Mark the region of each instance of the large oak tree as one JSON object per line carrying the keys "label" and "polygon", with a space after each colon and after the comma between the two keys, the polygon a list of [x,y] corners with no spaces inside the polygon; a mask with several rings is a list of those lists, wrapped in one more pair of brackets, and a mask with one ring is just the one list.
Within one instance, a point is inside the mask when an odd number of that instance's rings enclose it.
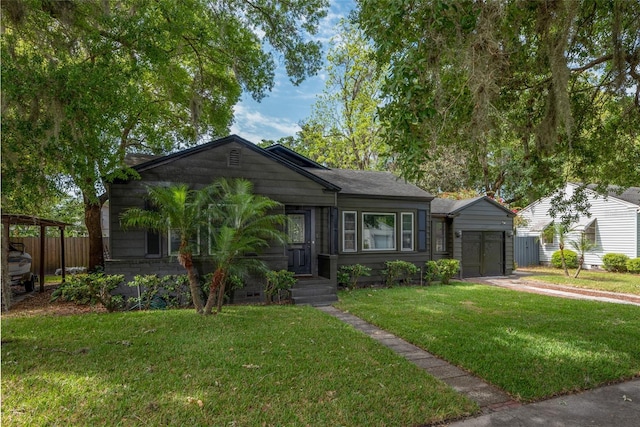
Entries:
{"label": "large oak tree", "polygon": [[368,0],[358,2],[357,21],[375,45],[378,64],[389,69],[383,89],[383,106],[380,110],[386,142],[391,145],[406,176],[418,179],[431,169],[424,165],[450,153],[464,160],[469,173],[464,177],[486,192],[502,192],[505,197],[526,202],[557,188],[566,180],[628,186],[640,184],[640,4],[639,0],[599,1],[592,0],[422,1]]}
{"label": "large oak tree", "polygon": [[51,189],[63,190],[67,183],[79,189],[84,201],[85,220],[90,237],[90,267],[101,265],[103,255],[100,209],[106,198],[104,182],[122,175],[125,154],[131,151],[161,153],[196,143],[204,136],[225,135],[233,118],[232,109],[244,89],[260,100],[272,87],[277,54],[281,58],[292,81],[296,84],[319,69],[321,57],[319,43],[310,40],[326,10],[327,0],[227,0],[222,2],[205,0],[119,0],[2,0],[2,191],[4,208],[33,206],[32,198],[43,200]]}

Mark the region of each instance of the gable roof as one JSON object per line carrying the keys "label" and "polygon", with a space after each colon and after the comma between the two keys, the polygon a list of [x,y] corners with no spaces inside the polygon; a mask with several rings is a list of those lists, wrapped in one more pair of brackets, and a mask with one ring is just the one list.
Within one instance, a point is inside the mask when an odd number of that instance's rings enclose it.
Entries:
{"label": "gable roof", "polygon": [[314,181],[325,187],[327,190],[336,191],[340,191],[340,187],[315,175],[310,173],[286,159],[261,148],[249,141],[234,134],[232,135],[190,148],[152,159],[145,162],[134,165],[132,168],[138,172],[142,172],[183,158],[198,154],[205,151],[211,150],[230,143],[238,143],[244,147],[262,155]]}
{"label": "gable roof", "polygon": [[468,208],[471,206],[483,201],[490,203],[503,210],[511,216],[515,216],[516,214],[490,197],[486,196],[479,196],[474,198],[457,200],[450,199],[436,198],[431,202],[431,213],[437,215],[454,216],[463,210]]}
{"label": "gable roof", "polygon": [[276,144],[265,148],[265,150],[289,161],[294,164],[301,167],[317,169],[328,169],[328,168],[298,153],[283,145],[279,144]]}
{"label": "gable roof", "polygon": [[274,145],[264,149],[236,135],[232,135],[180,151],[159,157],[141,155],[135,160],[144,160],[131,167],[139,173],[168,163],[231,143],[237,143],[282,165],[324,186],[327,190],[334,191],[349,195],[378,198],[409,198],[429,201],[433,199],[432,195],[416,186],[405,181],[388,172],[335,169],[330,169],[315,162],[279,144]]}
{"label": "gable roof", "polygon": [[340,194],[371,197],[384,198],[422,199],[425,201],[433,200],[433,196],[429,193],[389,172],[339,169],[314,169],[306,168],[309,172],[341,187]]}
{"label": "gable roof", "polygon": [[[615,198],[635,205],[640,206],[640,187],[631,187],[627,188],[622,191],[622,187],[616,186],[609,186],[607,189],[607,197]],[[586,186],[587,188],[596,192],[597,192],[597,185],[591,184]]]}

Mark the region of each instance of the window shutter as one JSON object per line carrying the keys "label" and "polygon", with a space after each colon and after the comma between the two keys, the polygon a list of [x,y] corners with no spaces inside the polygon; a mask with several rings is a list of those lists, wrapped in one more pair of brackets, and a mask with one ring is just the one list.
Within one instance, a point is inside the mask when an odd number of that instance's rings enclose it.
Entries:
{"label": "window shutter", "polygon": [[428,252],[427,241],[427,210],[418,210],[417,214],[418,214],[417,234],[418,238],[418,249],[417,247],[418,252]]}

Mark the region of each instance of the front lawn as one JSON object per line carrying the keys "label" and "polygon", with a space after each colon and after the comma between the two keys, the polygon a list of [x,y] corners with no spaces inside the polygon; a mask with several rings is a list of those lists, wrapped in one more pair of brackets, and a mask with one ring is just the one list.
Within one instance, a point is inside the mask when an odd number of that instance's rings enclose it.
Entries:
{"label": "front lawn", "polygon": [[346,426],[420,425],[463,416],[478,411],[477,406],[384,347],[340,321],[309,307],[283,306],[227,306],[219,316],[202,317],[189,310],[138,312],[55,317],[51,316],[27,317],[2,316],[2,425],[128,425],[305,426],[339,425]]}
{"label": "front lawn", "polygon": [[567,286],[572,286],[580,288],[600,290],[640,295],[640,275],[625,273],[615,273],[604,271],[586,270],[582,270],[576,279],[572,278],[575,270],[569,270],[570,276],[567,277],[562,269],[558,269],[546,267],[538,267],[532,268],[528,267],[526,268],[518,268],[518,270],[534,274],[530,276],[525,276],[526,280],[538,281],[543,282]]}
{"label": "front lawn", "polygon": [[594,387],[603,384],[640,375],[640,308],[634,306],[557,298],[482,285],[457,283],[452,286],[402,287],[387,289],[364,289],[341,293],[338,307],[393,333],[447,360],[472,372],[525,401],[531,401]]}

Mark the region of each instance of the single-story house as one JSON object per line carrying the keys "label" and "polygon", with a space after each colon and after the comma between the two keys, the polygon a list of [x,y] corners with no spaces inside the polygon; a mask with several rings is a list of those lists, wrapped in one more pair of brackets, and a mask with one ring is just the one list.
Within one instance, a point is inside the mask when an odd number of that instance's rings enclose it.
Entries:
{"label": "single-story house", "polygon": [[[294,272],[299,280],[292,293],[295,303],[321,303],[336,300],[337,272],[342,265],[364,264],[373,270],[370,281],[381,281],[385,261],[406,260],[421,268],[432,256],[432,195],[388,172],[331,169],[310,160],[281,145],[262,148],[235,135],[161,157],[139,157],[133,167],[141,179],[119,180],[108,185],[109,211],[109,258],[105,264],[106,273],[123,274],[129,279],[138,274],[184,274],[174,255],[178,249],[171,237],[140,229],[122,230],[119,218],[123,211],[131,207],[145,208],[146,186],[184,182],[195,188],[202,188],[220,177],[249,179],[254,185],[254,191],[282,203],[281,211],[290,219],[289,242],[286,246],[272,246],[258,256],[273,270],[287,269]],[[506,274],[511,271],[510,231],[511,217],[499,204],[487,199],[472,200],[466,209],[442,212],[442,221],[450,221],[449,232],[466,231],[470,239],[476,231],[480,231],[479,244],[491,247],[492,236],[484,233],[496,231],[501,254],[500,266],[490,270],[465,265],[465,271],[481,274],[488,272]],[[256,302],[262,299],[262,282],[255,280],[234,294],[234,302]],[[206,235],[202,233],[195,259],[199,274],[211,272]],[[473,251],[471,239],[460,246],[458,237],[451,237],[451,256],[460,258]],[[478,226],[474,221],[490,221],[491,225]],[[464,223],[467,214],[476,218]],[[498,223],[488,217],[498,214]]]}
{"label": "single-story house", "polygon": [[[585,254],[585,268],[602,267],[602,257],[608,253],[621,253],[633,258],[640,257],[640,187],[631,187],[622,192],[618,188],[612,187],[605,196],[595,191],[595,186],[589,185],[585,190],[588,201],[591,206],[589,210],[590,216],[580,216],[578,221],[571,225],[570,230],[565,239],[567,249],[572,249],[570,242],[579,240],[581,233],[596,244],[595,249]],[[525,208],[518,214],[521,218],[522,225],[517,228],[517,238],[531,238],[535,237],[539,247],[539,262],[543,264],[550,263],[552,254],[559,249],[557,234],[551,239],[545,239],[545,230],[553,226],[554,219],[549,215],[549,211],[553,195],[538,200]],[[557,191],[563,192],[566,198],[570,197],[580,185],[568,182],[565,187]]]}
{"label": "single-story house", "polygon": [[432,233],[431,246],[433,259],[453,258],[461,261],[461,277],[493,276],[508,275],[513,272],[513,221],[515,213],[486,195],[469,199],[457,200],[435,198],[431,203],[431,227]]}

